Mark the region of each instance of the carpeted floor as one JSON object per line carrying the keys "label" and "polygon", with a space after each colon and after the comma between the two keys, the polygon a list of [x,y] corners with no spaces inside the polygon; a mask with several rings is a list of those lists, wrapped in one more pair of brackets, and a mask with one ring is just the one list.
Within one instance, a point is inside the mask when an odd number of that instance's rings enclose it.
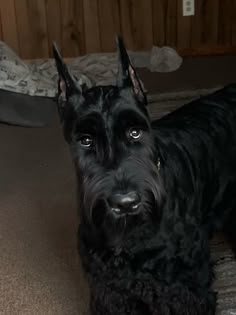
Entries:
{"label": "carpeted floor", "polygon": [[[0,314],[7,315],[71,315],[75,314],[83,315],[87,314],[88,296],[88,291],[84,277],[80,267],[80,262],[76,250],[76,229],[79,221],[76,214],[75,181],[73,168],[67,147],[63,140],[59,124],[55,114],[55,119],[50,127],[37,129],[16,127],[4,125],[0,125],[0,141],[1,145],[0,166],[0,247],[1,251],[0,260]],[[218,278],[215,286],[220,290],[219,299],[218,315],[236,315],[236,263],[230,251],[222,240],[216,240],[212,246],[213,254],[217,261],[216,267]],[[163,111],[173,109],[175,102],[164,101],[167,106],[158,107],[155,98],[150,110],[154,117],[160,116]],[[175,106],[179,106],[182,101],[177,101]],[[225,82],[218,80],[217,85]],[[215,86],[198,86],[200,88]],[[153,79],[150,74],[151,81],[153,85]],[[143,81],[148,82],[148,77]]]}
{"label": "carpeted floor", "polygon": [[62,137],[58,122],[54,122],[51,127],[40,129],[33,129],[5,126],[0,126],[0,141],[1,145],[0,166],[0,247],[1,251],[0,260],[0,314],[13,315],[39,315],[50,314],[54,315],[73,314],[85,314],[87,303],[86,287],[79,266],[79,260],[76,250],[76,233],[77,221],[75,199],[75,184],[73,170],[68,151]]}

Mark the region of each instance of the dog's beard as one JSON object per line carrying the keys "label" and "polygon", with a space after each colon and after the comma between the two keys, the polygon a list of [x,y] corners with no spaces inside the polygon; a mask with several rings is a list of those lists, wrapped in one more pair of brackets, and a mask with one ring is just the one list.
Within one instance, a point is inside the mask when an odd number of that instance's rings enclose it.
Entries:
{"label": "dog's beard", "polygon": [[141,204],[138,212],[132,215],[130,214],[118,215],[112,211],[108,203],[109,196],[117,189],[117,181],[116,172],[106,172],[104,176],[104,170],[98,170],[93,175],[89,174],[82,175],[82,172],[79,172],[81,176],[77,179],[81,182],[80,197],[80,207],[83,211],[82,215],[86,222],[93,231],[94,235],[96,235],[110,246],[117,246],[135,229],[139,226],[146,223],[156,224],[161,217],[160,207],[164,197],[164,191],[160,175],[155,164],[150,161],[148,162],[137,158],[135,159],[127,159],[121,173],[124,174],[121,182],[126,186],[136,188],[141,196]]}

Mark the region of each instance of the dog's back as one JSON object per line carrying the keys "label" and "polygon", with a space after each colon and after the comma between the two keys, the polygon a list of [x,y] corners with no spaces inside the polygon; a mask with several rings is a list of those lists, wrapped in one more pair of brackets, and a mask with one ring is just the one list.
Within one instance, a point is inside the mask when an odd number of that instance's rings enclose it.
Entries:
{"label": "dog's back", "polygon": [[[175,199],[169,201],[173,204],[167,206],[173,208],[175,202],[180,203],[179,207],[189,211],[199,212],[199,216],[200,222],[206,226],[208,231],[211,231],[217,227],[223,227],[225,222],[229,221],[232,225],[236,226],[236,84],[232,84],[212,94],[196,100],[184,106],[159,120],[153,122],[152,125],[156,138],[156,144],[159,149],[162,160],[163,170],[164,186],[171,191],[175,190]],[[178,187],[174,184],[178,182]],[[232,235],[233,231],[228,232]]]}

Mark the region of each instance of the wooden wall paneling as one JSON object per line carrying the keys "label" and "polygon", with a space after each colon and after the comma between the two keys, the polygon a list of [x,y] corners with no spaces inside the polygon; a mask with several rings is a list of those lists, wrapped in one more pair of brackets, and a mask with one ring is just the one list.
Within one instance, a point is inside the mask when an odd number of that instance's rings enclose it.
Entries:
{"label": "wooden wall paneling", "polygon": [[172,1],[170,0],[153,0],[152,3],[152,14],[153,34],[153,44],[160,47],[165,45],[166,39],[166,25],[165,21],[167,12],[168,2],[166,1]]}
{"label": "wooden wall paneling", "polygon": [[120,11],[121,29],[121,33],[125,43],[127,49],[133,50],[135,48],[134,39],[134,35],[133,37],[134,32],[133,27],[133,16],[132,11],[133,11],[132,7],[133,5],[133,1],[131,0],[120,0]]}
{"label": "wooden wall paneling", "polygon": [[196,5],[195,10],[195,14],[192,18],[192,26],[191,47],[194,48],[202,47],[208,45],[217,46],[218,42],[217,43],[218,37],[218,26],[219,2],[220,0],[199,0],[194,2]]}
{"label": "wooden wall paneling", "polygon": [[153,36],[152,13],[152,1],[150,0],[142,1],[144,0],[120,0],[121,21],[122,35],[124,39],[126,45],[128,49],[133,50],[147,50],[151,48],[153,44]]}
{"label": "wooden wall paneling", "polygon": [[177,11],[178,13],[177,6],[177,0],[169,0],[168,3],[167,8],[167,12],[165,21],[166,25],[166,40],[165,45],[170,46],[176,48],[177,44]]}
{"label": "wooden wall paneling", "polygon": [[16,21],[18,33],[19,47],[19,51],[22,58],[29,58],[27,59],[33,58],[33,56],[31,50],[32,45],[30,33],[30,27],[28,11],[27,4],[27,0],[23,0],[19,1],[16,0],[15,3],[16,17]]}
{"label": "wooden wall paneling", "polygon": [[75,13],[76,11],[76,34],[77,34],[76,38],[78,39],[79,47],[79,55],[82,55],[86,53],[85,41],[85,37],[84,20],[84,13],[83,6],[84,8],[83,0],[76,0]]}
{"label": "wooden wall paneling", "polygon": [[2,33],[2,37],[5,43],[17,53],[19,53],[18,32],[17,28],[16,21],[15,7],[14,0],[10,0],[6,1],[4,0],[0,0],[1,21]]}
{"label": "wooden wall paneling", "polygon": [[119,1],[117,0],[99,0],[98,3],[98,12],[99,24],[100,32],[101,50],[104,52],[110,52],[114,51],[116,47],[115,40],[115,36],[116,34],[120,34],[121,30],[120,21],[120,10]]}
{"label": "wooden wall paneling", "polygon": [[232,0],[232,7],[231,9],[232,15],[231,32],[231,42],[232,46],[236,46],[236,0]]}
{"label": "wooden wall paneling", "polygon": [[205,37],[205,43],[210,46],[213,45],[217,45],[218,39],[218,28],[219,8],[219,3],[224,2],[226,1],[218,0],[207,0],[207,5],[206,10],[204,27]]}
{"label": "wooden wall paneling", "polygon": [[177,41],[177,47],[179,50],[187,48],[189,48],[191,43],[191,35],[192,21],[192,17],[190,16],[183,16],[183,11],[182,0],[177,0],[177,38],[176,43]]}
{"label": "wooden wall paneling", "polygon": [[62,34],[62,52],[64,56],[68,57],[72,57],[84,54],[85,52],[84,24],[84,19],[83,0],[61,0],[61,18],[62,24],[61,28]]}
{"label": "wooden wall paneling", "polygon": [[64,57],[73,57],[87,53],[104,51],[105,52],[114,51],[115,47],[114,35],[120,32],[128,49],[137,50],[149,50],[153,45],[162,46],[167,45],[190,54],[220,53],[234,51],[236,47],[236,0],[195,0],[195,15],[191,17],[182,17],[182,0],[0,0],[0,39],[4,40],[7,44],[23,58],[30,59],[52,56],[51,44],[55,39],[61,49]]}
{"label": "wooden wall paneling", "polygon": [[17,25],[19,42],[20,51],[22,57],[27,59],[42,58],[47,58],[49,54],[46,17],[45,2],[41,0],[20,0],[22,1],[15,0],[15,4]]}
{"label": "wooden wall paneling", "polygon": [[47,25],[48,33],[48,38],[49,56],[52,57],[52,44],[54,40],[61,49],[62,44],[62,31],[61,10],[60,1],[50,0],[45,0],[46,12]]}
{"label": "wooden wall paneling", "polygon": [[132,30],[133,28],[134,46],[134,50],[150,50],[150,49],[153,45],[153,41],[152,18],[152,1],[150,0],[133,0],[132,5],[132,17],[133,15],[132,21],[133,25]]}
{"label": "wooden wall paneling", "polygon": [[121,29],[121,18],[120,5],[120,1],[118,0],[112,0],[113,2],[113,20],[114,26],[118,34],[121,35],[122,30]]}
{"label": "wooden wall paneling", "polygon": [[0,40],[3,40],[2,27],[1,13],[1,9],[0,11]]}
{"label": "wooden wall paneling", "polygon": [[203,26],[202,24],[204,20],[205,10],[206,9],[205,2],[209,0],[197,0],[199,1],[195,1],[195,14],[192,18],[192,23],[191,38],[191,42],[189,47],[193,48],[197,47],[202,46],[203,38],[202,40],[203,34]]}
{"label": "wooden wall paneling", "polygon": [[162,46],[169,45],[167,46],[177,47],[177,28],[178,26],[177,21],[178,11],[177,0],[153,0],[152,3],[153,37],[153,44],[157,46]]}
{"label": "wooden wall paneling", "polygon": [[84,0],[83,4],[84,20],[85,48],[87,53],[90,53],[97,52],[101,51],[100,32],[98,16],[98,0]]}
{"label": "wooden wall paneling", "polygon": [[153,32],[152,27],[153,29],[152,20],[152,1],[150,0],[142,1],[144,0],[120,0],[121,22],[122,35],[124,39],[126,45],[128,49],[133,50],[146,50],[151,48],[153,44]]}
{"label": "wooden wall paneling", "polygon": [[[33,58],[47,58],[49,55],[48,39],[48,35],[46,15],[45,1],[43,0],[29,0],[27,1],[28,9],[28,13],[30,25],[30,34],[32,42],[32,47],[31,45],[32,50]],[[17,1],[19,0],[15,0],[15,2]]]}
{"label": "wooden wall paneling", "polygon": [[24,58],[29,59],[34,58],[34,54],[32,52],[32,48],[31,33],[32,31],[29,19],[27,0],[23,0],[19,1],[15,0],[16,20],[18,32],[19,48],[19,49],[21,57]]}
{"label": "wooden wall paneling", "polygon": [[231,25],[232,27],[233,7],[233,2],[235,2],[235,0],[223,0],[225,1],[220,1],[219,8],[219,17],[218,22],[217,20],[219,26],[218,39],[218,43],[221,45],[230,45],[232,41],[232,32]]}

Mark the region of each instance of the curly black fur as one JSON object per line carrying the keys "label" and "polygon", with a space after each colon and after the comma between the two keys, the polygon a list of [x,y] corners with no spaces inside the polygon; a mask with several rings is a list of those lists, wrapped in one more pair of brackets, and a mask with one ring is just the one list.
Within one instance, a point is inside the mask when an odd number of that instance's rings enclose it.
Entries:
{"label": "curly black fur", "polygon": [[[214,277],[212,264],[209,251],[209,240],[216,230],[225,230],[235,249],[236,240],[236,85],[229,86],[209,96],[198,99],[157,121],[151,122],[145,107],[146,101],[141,85],[129,59],[121,40],[118,40],[120,59],[117,86],[95,87],[87,90],[78,86],[67,70],[55,48],[55,56],[60,77],[59,84],[59,109],[65,136],[71,148],[78,179],[79,207],[80,211],[79,250],[91,286],[91,315],[214,315],[216,307],[216,294],[211,287]],[[138,211],[119,214],[113,212],[109,199],[118,192],[135,191],[142,197]],[[140,129],[142,137],[137,141],[131,141],[126,133],[133,127]],[[94,145],[86,149],[82,144],[81,139],[88,134]]]}

